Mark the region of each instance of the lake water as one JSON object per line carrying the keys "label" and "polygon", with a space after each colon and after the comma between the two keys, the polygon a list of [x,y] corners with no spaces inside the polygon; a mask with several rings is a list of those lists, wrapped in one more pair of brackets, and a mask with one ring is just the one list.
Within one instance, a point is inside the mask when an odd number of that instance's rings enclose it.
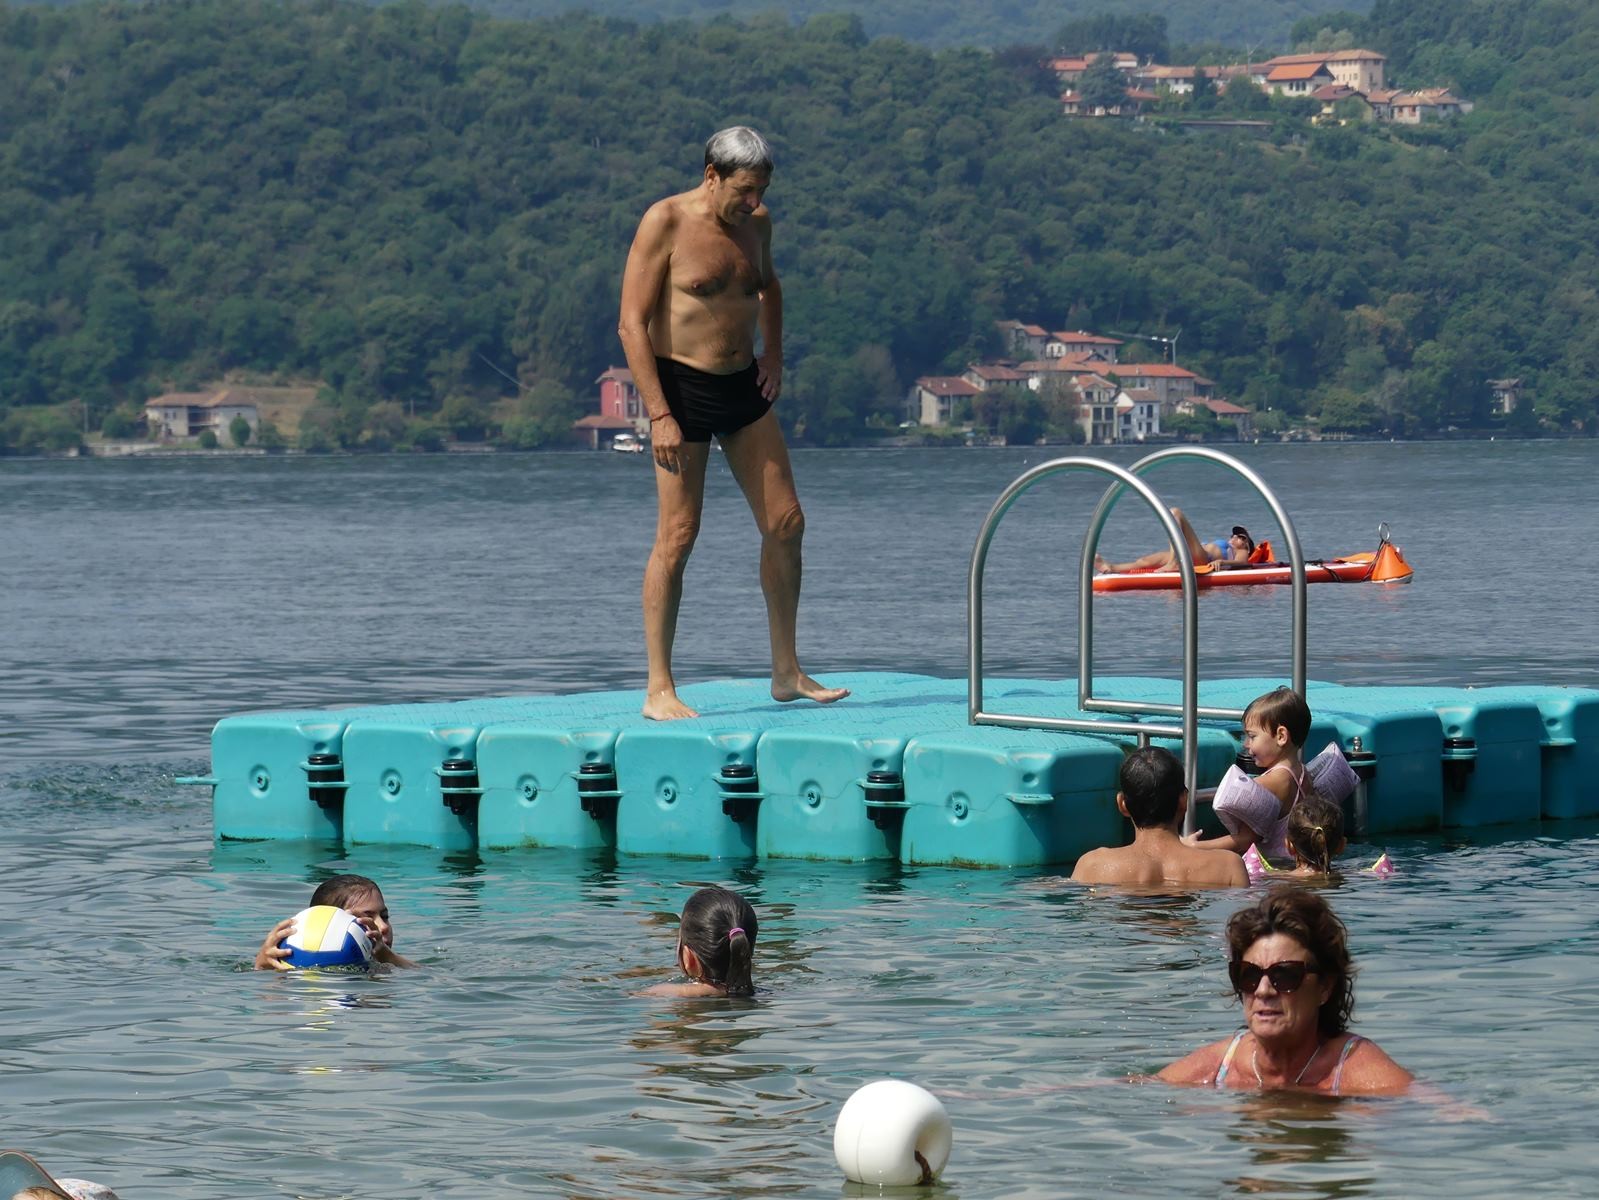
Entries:
{"label": "lake water", "polygon": [[[1362,968],[1355,1023],[1445,1097],[1332,1102],[1120,1084],[1234,1028],[1219,933],[1237,895],[1142,899],[1086,894],[1041,871],[977,872],[811,863],[724,864],[542,852],[487,854],[211,841],[207,796],[172,779],[206,768],[210,724],[233,711],[639,686],[643,673],[636,593],[654,519],[650,467],[633,455],[0,462],[0,889],[6,917],[0,973],[0,1115],[6,1143],[31,1150],[57,1173],[101,1179],[130,1199],[832,1196],[847,1193],[831,1156],[832,1119],[855,1087],[886,1074],[916,1080],[946,1098],[957,1137],[939,1197],[1591,1195],[1594,1162],[1579,1115],[1595,1104],[1599,826],[1573,822],[1386,843],[1401,872],[1389,882],[1353,873],[1331,893]],[[1312,587],[1310,674],[1349,683],[1599,683],[1599,561],[1589,550],[1599,498],[1599,442],[1240,447],[1287,504],[1310,556],[1371,549],[1383,519],[1418,571],[1409,588]],[[964,575],[978,525],[1002,488],[1046,451],[802,451],[795,463],[810,522],[800,647],[810,670],[964,671]],[[1100,484],[1085,478],[1041,485],[1007,519],[989,560],[987,668],[998,674],[1070,675],[1075,669],[1075,556]],[[766,646],[751,527],[726,473],[714,462],[705,527],[689,576],[677,654],[680,680],[759,673]],[[383,881],[401,947],[427,969],[369,980],[282,976],[243,969],[266,929],[338,868]],[[715,881],[742,888],[761,911],[757,1002],[685,1002],[633,996],[639,970],[671,963],[675,914],[692,886]],[[1287,671],[1287,590],[1249,589],[1201,596],[1202,664],[1215,675]],[[1172,596],[1104,596],[1096,606],[1097,667],[1104,673],[1175,673],[1180,609]],[[1238,521],[1270,537],[1264,507],[1223,471],[1180,466],[1151,478],[1211,538]],[[1106,537],[1113,555],[1155,548],[1155,521],[1124,503]]]}

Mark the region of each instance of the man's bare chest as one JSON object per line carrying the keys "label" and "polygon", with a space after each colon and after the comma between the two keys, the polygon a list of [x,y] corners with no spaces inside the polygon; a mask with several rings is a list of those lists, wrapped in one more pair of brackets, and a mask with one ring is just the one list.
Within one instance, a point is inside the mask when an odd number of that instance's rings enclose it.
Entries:
{"label": "man's bare chest", "polygon": [[751,233],[744,236],[724,236],[693,234],[679,239],[672,252],[670,270],[672,286],[677,290],[702,299],[723,298],[731,299],[753,297],[761,290],[762,282],[755,236]]}

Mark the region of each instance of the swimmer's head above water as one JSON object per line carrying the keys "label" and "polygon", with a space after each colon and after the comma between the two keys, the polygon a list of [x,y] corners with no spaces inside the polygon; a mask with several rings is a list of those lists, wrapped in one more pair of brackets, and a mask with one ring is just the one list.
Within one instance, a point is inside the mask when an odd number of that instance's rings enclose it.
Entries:
{"label": "swimmer's head above water", "polygon": [[752,906],[742,897],[729,889],[714,886],[698,889],[685,904],[680,921],[678,947],[678,963],[691,979],[716,986],[730,995],[752,995],[754,990],[751,974],[753,949],[758,933],[758,919]]}

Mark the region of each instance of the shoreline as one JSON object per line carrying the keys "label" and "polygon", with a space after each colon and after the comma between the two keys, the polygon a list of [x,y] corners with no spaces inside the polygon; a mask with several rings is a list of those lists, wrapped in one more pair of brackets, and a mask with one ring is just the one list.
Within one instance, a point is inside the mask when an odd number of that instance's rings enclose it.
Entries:
{"label": "shoreline", "polygon": [[[1561,443],[1593,440],[1599,435],[1577,434],[1522,435],[1495,431],[1463,432],[1400,438],[1347,436],[1184,442],[1173,440],[1085,445],[1066,441],[1011,445],[1002,443],[906,438],[865,439],[830,447],[791,441],[790,450],[926,449],[931,450],[1053,449],[1065,452],[1155,448],[1188,444],[1222,448],[1257,446],[1397,445],[1450,443],[1471,444],[1504,442]],[[0,455],[0,461],[99,459],[214,459],[488,456],[505,455],[606,455],[610,451],[580,446],[554,448],[520,449],[477,443],[457,443],[437,451],[419,451],[342,449],[309,451],[293,447],[269,450],[261,447],[199,448],[119,443],[114,449],[99,445],[82,445],[65,450]]]}

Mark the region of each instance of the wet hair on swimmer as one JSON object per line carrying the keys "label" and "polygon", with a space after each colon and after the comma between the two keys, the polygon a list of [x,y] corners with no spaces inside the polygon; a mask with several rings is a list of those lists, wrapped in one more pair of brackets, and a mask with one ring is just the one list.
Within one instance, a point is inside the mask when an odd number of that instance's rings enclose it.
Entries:
{"label": "wet hair on swimmer", "polygon": [[1171,825],[1177,817],[1179,799],[1184,789],[1183,769],[1179,759],[1161,747],[1143,747],[1129,753],[1120,767],[1119,788],[1129,816],[1137,828],[1151,828]]}
{"label": "wet hair on swimmer", "polygon": [[372,893],[381,892],[379,885],[368,877],[352,874],[342,874],[331,877],[318,886],[311,898],[311,906],[326,905],[344,908],[351,902]]}
{"label": "wet hair on swimmer", "polygon": [[1286,838],[1297,860],[1322,874],[1330,873],[1333,858],[1344,849],[1345,839],[1342,807],[1312,790],[1299,799],[1290,810],[1287,823]]}
{"label": "wet hair on swimmer", "polygon": [[1253,904],[1232,914],[1225,929],[1230,960],[1238,963],[1256,942],[1273,934],[1284,934],[1299,943],[1322,974],[1313,978],[1333,984],[1327,999],[1318,1010],[1318,1029],[1324,1038],[1346,1032],[1354,1005],[1353,981],[1356,970],[1348,950],[1346,928],[1318,893],[1300,887],[1279,885]]}
{"label": "wet hair on swimmer", "polygon": [[725,179],[740,170],[770,174],[773,169],[772,152],[766,140],[754,130],[745,126],[733,126],[714,133],[705,145],[705,165],[714,168],[719,178]]}
{"label": "wet hair on swimmer", "polygon": [[708,981],[723,986],[729,995],[751,995],[754,991],[751,973],[753,947],[758,934],[758,919],[752,907],[743,897],[728,889],[714,886],[697,890],[685,904],[680,920],[679,935],[681,942],[695,953],[703,966]]}
{"label": "wet hair on swimmer", "polygon": [[1245,710],[1244,719],[1246,723],[1252,718],[1256,718],[1268,733],[1274,734],[1278,727],[1286,727],[1291,743],[1302,748],[1308,736],[1312,719],[1311,711],[1303,698],[1289,687],[1280,687],[1253,700]]}

